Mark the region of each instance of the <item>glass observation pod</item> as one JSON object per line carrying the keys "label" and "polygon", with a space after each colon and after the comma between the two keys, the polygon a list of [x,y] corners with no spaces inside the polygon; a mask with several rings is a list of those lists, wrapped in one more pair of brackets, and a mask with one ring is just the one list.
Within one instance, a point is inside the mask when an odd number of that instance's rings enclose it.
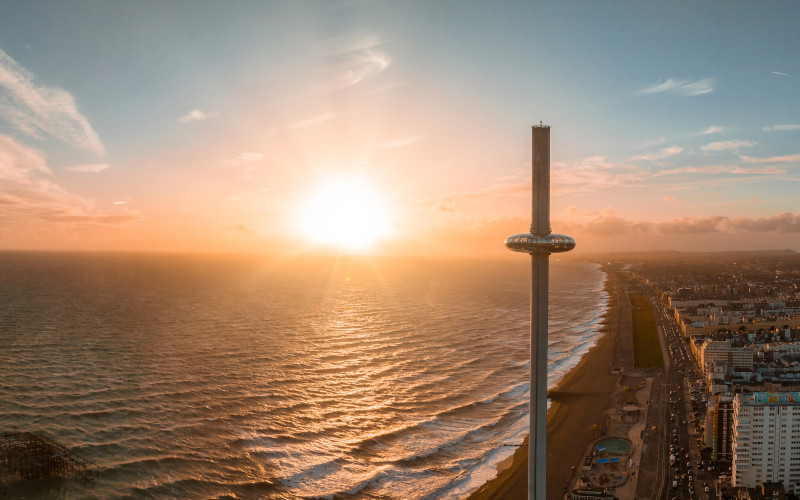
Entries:
{"label": "glass observation pod", "polygon": [[537,250],[552,253],[566,252],[575,248],[575,243],[574,239],[568,236],[559,234],[550,234],[546,236],[537,236],[529,233],[513,235],[505,239],[505,246],[512,251],[528,253],[535,253]]}

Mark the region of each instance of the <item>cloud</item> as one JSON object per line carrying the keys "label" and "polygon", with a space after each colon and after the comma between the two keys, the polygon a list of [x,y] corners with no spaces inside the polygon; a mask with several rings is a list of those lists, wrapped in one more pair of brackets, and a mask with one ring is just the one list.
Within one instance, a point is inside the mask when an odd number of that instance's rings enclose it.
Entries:
{"label": "cloud", "polygon": [[640,186],[649,175],[647,170],[638,166],[624,163],[607,161],[605,157],[595,156],[572,162],[553,162],[551,166],[551,186],[554,193],[596,192],[608,188],[615,188]]}
{"label": "cloud", "polygon": [[555,223],[562,231],[574,237],[579,244],[593,240],[595,246],[603,239],[638,247],[644,242],[646,246],[667,248],[663,245],[674,245],[678,238],[692,237],[697,238],[707,235],[713,240],[694,240],[699,244],[710,246],[724,236],[737,238],[741,241],[741,234],[752,233],[792,234],[800,232],[800,213],[783,213],[773,216],[758,218],[732,218],[722,215],[702,217],[682,217],[667,221],[633,221],[614,215],[606,215],[600,216],[587,223]]}
{"label": "cloud", "polygon": [[219,164],[224,167],[240,167],[252,165],[261,162],[265,156],[264,154],[253,152],[245,152],[235,157],[224,159]]}
{"label": "cloud", "polygon": [[786,173],[786,170],[774,167],[755,168],[751,168],[735,167],[729,172],[735,174],[742,174],[769,175],[775,175],[782,174]]}
{"label": "cloud", "polygon": [[282,130],[295,130],[304,128],[326,122],[331,120],[337,117],[338,115],[334,113],[330,112],[324,112],[311,118],[302,120],[289,125],[282,128]]}
{"label": "cloud", "polygon": [[761,129],[765,132],[778,131],[789,131],[800,130],[800,124],[788,124],[784,125],[765,126]]}
{"label": "cloud", "polygon": [[394,140],[386,143],[382,146],[385,149],[391,149],[405,146],[409,145],[418,141],[423,138],[420,136],[414,136]]}
{"label": "cloud", "polygon": [[[557,194],[595,192],[610,189],[641,186],[649,174],[646,169],[634,165],[610,162],[600,155],[573,162],[554,162],[551,166],[551,182],[552,192]],[[530,199],[531,173],[529,167],[523,171],[521,170],[514,175],[501,177],[479,190],[443,194],[418,201],[410,206],[431,207],[444,212],[451,212],[456,210],[458,206],[473,203],[487,203],[511,197],[522,197]]]}
{"label": "cloud", "polygon": [[660,137],[657,139],[653,139],[645,140],[639,143],[636,147],[636,149],[646,149],[650,147],[660,145],[667,141],[664,137]]}
{"label": "cloud", "polygon": [[676,199],[674,196],[670,195],[665,195],[663,198],[663,200],[669,203],[673,203],[673,205],[676,201]]}
{"label": "cloud", "polygon": [[682,217],[670,221],[660,222],[635,222],[612,216],[599,218],[585,225],[582,229],[593,234],[612,236],[616,234],[643,233],[657,233],[665,235],[692,235],[723,232],[757,232],[796,233],[800,232],[800,213],[793,214],[786,212],[774,216],[759,218],[739,218],[733,219],[723,215],[703,217]]}
{"label": "cloud", "polygon": [[330,90],[342,89],[353,86],[367,80],[375,77],[389,67],[391,61],[387,55],[379,50],[369,49],[351,57],[351,58],[335,70],[328,84]]}
{"label": "cloud", "polygon": [[718,164],[698,167],[694,166],[687,166],[674,168],[660,171],[655,174],[657,176],[664,176],[686,174],[705,174],[709,175],[726,173],[731,174],[752,174],[763,175],[780,174],[785,173],[785,170],[770,167],[757,169],[751,168],[745,168],[735,165],[726,165]]}
{"label": "cloud", "polygon": [[106,151],[102,143],[86,117],[78,109],[74,97],[63,89],[36,84],[34,76],[0,49],[0,86],[6,90],[5,94],[0,100],[0,116],[9,122],[24,134],[40,140],[44,135],[48,135],[80,149],[104,156]]}
{"label": "cloud", "polygon": [[82,165],[78,165],[65,167],[63,169],[68,171],[77,172],[95,173],[100,172],[110,167],[110,164],[86,164]]}
{"label": "cloud", "polygon": [[684,85],[676,89],[676,92],[681,95],[690,96],[697,96],[713,92],[715,90],[713,86],[713,80],[709,79],[705,79]]}
{"label": "cloud", "polygon": [[716,126],[711,126],[696,135],[706,135],[720,133],[724,132],[724,127]]}
{"label": "cloud", "polygon": [[747,218],[733,219],[730,223],[731,228],[742,231],[759,232],[799,233],[800,233],[800,213],[793,214],[788,212],[769,217],[755,219]]}
{"label": "cloud", "polygon": [[599,217],[583,225],[580,229],[574,228],[572,229],[594,236],[605,236],[638,233],[648,233],[652,229],[652,224],[645,222],[637,222],[631,221],[612,215],[608,215]]}
{"label": "cloud", "polygon": [[713,92],[714,90],[714,84],[713,80],[708,78],[699,80],[693,82],[686,80],[677,80],[669,78],[665,81],[640,90],[634,93],[641,94],[670,93],[683,96],[697,96]]}
{"label": "cloud", "polygon": [[606,207],[601,210],[588,211],[584,211],[580,210],[574,206],[568,206],[566,211],[568,215],[582,217],[596,217],[600,215],[613,215],[616,211],[610,207]]}
{"label": "cloud", "polygon": [[179,123],[188,123],[194,121],[200,121],[216,117],[218,115],[215,113],[206,113],[199,109],[195,109],[190,111],[185,115],[178,118]]}
{"label": "cloud", "polygon": [[642,94],[659,93],[668,91],[673,90],[685,84],[685,81],[679,81],[671,79],[668,79],[660,84],[656,84],[646,88],[640,90],[636,93]]}
{"label": "cloud", "polygon": [[710,143],[705,146],[701,147],[702,150],[707,151],[712,151],[735,150],[742,147],[752,147],[758,143],[752,141],[734,140],[730,140],[728,141],[724,141],[714,142]]}
{"label": "cloud", "polygon": [[662,222],[654,224],[656,230],[663,234],[700,234],[704,233],[715,232],[720,229],[720,225],[728,219],[723,216],[713,216],[711,217],[682,217],[673,221],[666,222]]}
{"label": "cloud", "polygon": [[67,222],[80,222],[104,224],[120,224],[141,218],[134,213],[120,214],[109,214],[95,211],[90,202],[70,193],[53,181],[51,171],[47,166],[41,153],[18,143],[12,138],[0,134],[0,205],[4,206],[0,213],[0,226],[34,221]]}
{"label": "cloud", "polygon": [[780,72],[773,71],[772,74],[779,75],[779,76],[792,77],[793,75],[788,74]]}
{"label": "cloud", "polygon": [[[567,234],[575,238],[578,252],[596,252],[652,250],[713,251],[738,249],[797,248],[797,236],[800,232],[800,213],[784,213],[773,216],[746,218],[733,218],[722,215],[699,217],[682,217],[665,221],[635,221],[611,214],[600,215],[585,223],[578,223],[553,220],[553,227],[557,232]],[[434,247],[444,252],[453,252],[452,241],[460,241],[458,251],[509,256],[501,242],[509,235],[525,231],[530,221],[525,217],[504,217],[455,226],[449,224],[431,232],[430,238]]]}
{"label": "cloud", "polygon": [[387,41],[383,39],[374,33],[359,32],[357,33],[342,36],[329,40],[323,45],[318,46],[322,51],[329,54],[337,54],[346,53],[370,49],[383,44]]}
{"label": "cloud", "polygon": [[374,78],[388,68],[391,64],[391,59],[380,47],[386,42],[375,34],[357,33],[357,34],[332,40],[321,49],[326,69],[323,78],[324,83],[319,90],[326,91],[344,89]]}
{"label": "cloud", "polygon": [[119,215],[98,215],[76,214],[70,211],[64,210],[48,210],[39,212],[38,217],[44,220],[54,222],[92,223],[108,224],[113,225],[117,225],[141,219],[138,215],[131,214]]}
{"label": "cloud", "polygon": [[456,201],[452,198],[445,198],[440,201],[440,204],[436,207],[438,211],[445,212],[449,212],[451,213],[456,211]]}
{"label": "cloud", "polygon": [[656,153],[649,154],[645,154],[637,155],[630,159],[634,161],[639,160],[660,160],[672,156],[679,154],[685,150],[679,146],[671,146],[666,148],[663,148]]}
{"label": "cloud", "polygon": [[773,163],[789,163],[800,162],[800,154],[793,155],[777,156],[759,158],[747,156],[741,156],[741,159],[748,163],[754,164]]}
{"label": "cloud", "polygon": [[256,235],[255,234],[255,233],[252,229],[247,226],[243,224],[237,224],[239,225],[229,226],[228,228],[229,230],[250,236]]}

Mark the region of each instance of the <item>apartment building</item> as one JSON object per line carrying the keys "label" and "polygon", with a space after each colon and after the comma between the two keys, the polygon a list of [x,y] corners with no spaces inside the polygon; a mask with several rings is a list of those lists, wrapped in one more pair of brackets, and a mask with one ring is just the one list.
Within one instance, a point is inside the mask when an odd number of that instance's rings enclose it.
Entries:
{"label": "apartment building", "polygon": [[800,491],[800,392],[755,392],[748,394],[737,394],[733,400],[732,482],[733,487],[754,487],[767,482],[781,482],[788,492]]}

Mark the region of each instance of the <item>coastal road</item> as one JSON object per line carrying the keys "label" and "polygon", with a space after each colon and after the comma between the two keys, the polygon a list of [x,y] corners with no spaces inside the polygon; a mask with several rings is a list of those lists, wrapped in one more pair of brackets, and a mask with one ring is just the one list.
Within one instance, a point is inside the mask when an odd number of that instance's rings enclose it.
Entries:
{"label": "coastal road", "polygon": [[666,436],[663,452],[663,473],[659,480],[659,486],[663,484],[664,488],[657,488],[652,498],[673,498],[690,499],[707,498],[702,485],[697,478],[698,463],[700,458],[699,445],[695,444],[697,436],[691,427],[697,417],[702,418],[705,413],[705,405],[701,394],[702,382],[686,341],[680,332],[674,320],[655,298],[651,296],[651,304],[654,309],[659,330],[663,332],[666,345],[665,357],[669,357],[670,363],[665,377],[666,383],[664,389],[667,398],[665,407],[663,431]]}

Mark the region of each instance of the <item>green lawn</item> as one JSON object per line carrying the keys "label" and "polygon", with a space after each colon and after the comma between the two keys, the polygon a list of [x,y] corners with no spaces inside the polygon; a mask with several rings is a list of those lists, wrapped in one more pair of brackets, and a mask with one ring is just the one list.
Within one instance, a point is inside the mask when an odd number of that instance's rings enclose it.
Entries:
{"label": "green lawn", "polygon": [[645,297],[641,294],[635,293],[631,293],[629,296],[632,307],[633,327],[634,361],[635,366],[643,368],[659,367],[663,366],[663,360],[653,310]]}

